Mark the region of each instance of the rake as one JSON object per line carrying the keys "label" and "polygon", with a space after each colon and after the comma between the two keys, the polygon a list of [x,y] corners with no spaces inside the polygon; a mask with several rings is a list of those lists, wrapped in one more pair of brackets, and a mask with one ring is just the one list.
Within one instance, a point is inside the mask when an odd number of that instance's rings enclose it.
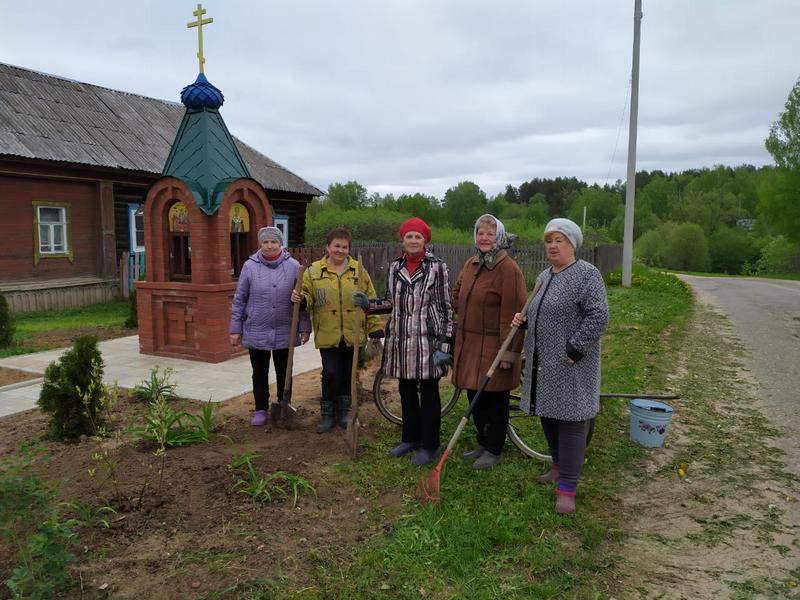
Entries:
{"label": "rake", "polygon": [[[494,359],[488,371],[481,382],[477,391],[464,414],[439,461],[432,471],[418,482],[416,495],[420,504],[434,503],[439,506],[440,500],[440,479],[443,466],[453,449],[478,401],[494,374],[501,360],[519,329],[517,326],[512,326],[507,336]],[[539,281],[529,296],[520,312],[525,315],[531,302],[541,287],[541,281]]]}

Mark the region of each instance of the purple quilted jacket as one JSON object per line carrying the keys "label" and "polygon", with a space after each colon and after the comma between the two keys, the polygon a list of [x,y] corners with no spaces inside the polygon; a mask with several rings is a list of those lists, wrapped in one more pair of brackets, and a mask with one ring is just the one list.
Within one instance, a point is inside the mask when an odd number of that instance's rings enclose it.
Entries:
{"label": "purple quilted jacket", "polygon": [[[251,255],[242,268],[232,305],[229,334],[242,334],[242,346],[252,349],[267,350],[284,349],[289,347],[289,332],[292,313],[291,294],[300,264],[285,249],[275,260],[266,260],[259,250]],[[311,326],[308,314],[300,312],[299,332],[311,332]],[[299,335],[294,344],[299,346]]]}

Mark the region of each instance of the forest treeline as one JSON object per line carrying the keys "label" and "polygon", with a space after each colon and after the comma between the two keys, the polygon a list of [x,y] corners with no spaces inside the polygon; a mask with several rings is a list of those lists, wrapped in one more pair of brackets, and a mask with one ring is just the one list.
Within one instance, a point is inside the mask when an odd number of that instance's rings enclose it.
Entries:
{"label": "forest treeline", "polygon": [[[775,160],[776,166],[719,166],[671,173],[660,171],[641,171],[636,174],[634,253],[645,264],[673,269],[738,274],[785,273],[800,271],[800,79],[786,101],[786,109],[772,126],[764,144]],[[534,244],[540,242],[544,225],[551,218],[565,215],[584,227],[587,241],[602,243],[622,243],[626,184],[621,181],[600,186],[571,177],[533,178],[516,185],[508,184],[503,192],[490,197],[475,183],[465,180],[447,190],[442,199],[420,193],[399,195],[372,193],[356,181],[330,184],[325,195],[313,201],[308,211],[306,233],[308,245],[324,244],[325,235],[333,226],[348,226],[358,241],[384,241],[396,239],[399,224],[411,215],[423,218],[433,227],[433,243],[472,243],[472,225],[478,216],[487,212],[500,218],[521,243]]]}

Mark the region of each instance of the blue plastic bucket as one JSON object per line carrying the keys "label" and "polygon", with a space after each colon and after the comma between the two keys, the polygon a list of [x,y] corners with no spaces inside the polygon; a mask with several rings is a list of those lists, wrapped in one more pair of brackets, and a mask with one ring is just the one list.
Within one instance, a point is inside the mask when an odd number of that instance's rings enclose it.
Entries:
{"label": "blue plastic bucket", "polygon": [[653,448],[662,446],[668,425],[674,410],[669,405],[656,401],[636,398],[630,401],[630,440],[643,446]]}

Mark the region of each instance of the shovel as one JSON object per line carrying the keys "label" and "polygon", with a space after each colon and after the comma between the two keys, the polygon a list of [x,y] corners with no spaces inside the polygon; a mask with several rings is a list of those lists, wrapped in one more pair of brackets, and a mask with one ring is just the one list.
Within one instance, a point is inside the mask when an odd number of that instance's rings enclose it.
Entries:
{"label": "shovel", "polygon": [[[438,463],[428,476],[422,478],[418,483],[416,496],[420,504],[424,505],[431,502],[437,505],[440,503],[440,477],[442,468],[463,430],[478,401],[498,367],[502,357],[507,350],[518,330],[518,326],[512,326],[506,338],[494,359],[487,373],[482,380],[474,397],[464,414]],[[531,302],[542,286],[539,280],[519,313],[525,315]]]}
{"label": "shovel", "polygon": [[[280,402],[272,403],[271,410],[273,417],[273,422],[278,428],[293,429],[295,416],[297,411],[295,407],[291,405],[292,385],[293,356],[294,352],[299,320],[300,303],[293,303],[292,316],[289,334],[289,344],[286,371],[284,383],[283,397]],[[306,268],[302,265],[299,267],[294,290],[300,293],[302,289],[303,275]]]}
{"label": "shovel", "polygon": [[[351,418],[348,422],[345,434],[345,441],[349,454],[352,459],[356,459],[358,452],[358,439],[360,424],[358,420],[358,416],[360,404],[358,398],[358,365],[360,341],[362,332],[363,311],[358,307],[356,316],[353,355],[351,374],[351,385],[352,413]],[[358,262],[358,266],[355,284],[357,290],[360,290],[362,277],[362,258],[359,253]]]}

